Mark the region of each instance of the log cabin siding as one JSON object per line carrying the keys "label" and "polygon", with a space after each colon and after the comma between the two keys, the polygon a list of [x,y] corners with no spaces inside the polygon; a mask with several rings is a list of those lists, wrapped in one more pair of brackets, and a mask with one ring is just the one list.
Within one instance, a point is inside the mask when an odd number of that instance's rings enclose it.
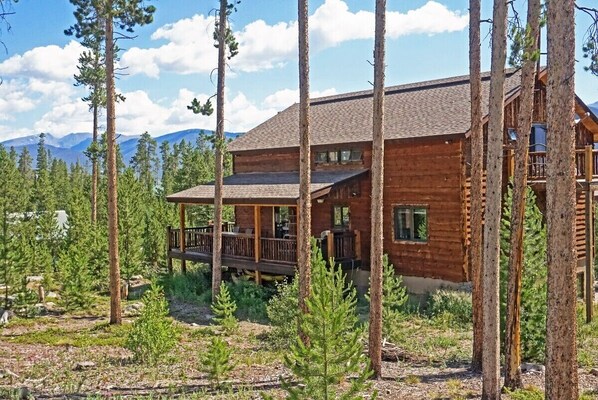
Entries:
{"label": "log cabin siding", "polygon": [[[446,141],[441,139],[418,144],[414,143],[407,145],[390,142],[385,147],[384,229],[384,249],[399,274],[441,279],[458,282],[466,280],[468,275],[464,272],[466,254],[464,244],[464,216],[463,201],[465,172],[463,166],[463,140]],[[394,206],[424,206],[428,211],[428,240],[424,243],[394,240]]]}

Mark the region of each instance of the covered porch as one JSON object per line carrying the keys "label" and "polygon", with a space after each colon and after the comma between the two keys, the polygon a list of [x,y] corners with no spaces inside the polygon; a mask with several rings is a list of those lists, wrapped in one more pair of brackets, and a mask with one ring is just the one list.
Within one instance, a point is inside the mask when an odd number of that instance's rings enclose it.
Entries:
{"label": "covered porch", "polygon": [[[223,204],[235,206],[235,221],[223,224],[222,245],[222,264],[228,267],[256,272],[256,280],[261,279],[259,274],[294,275],[297,263],[297,225],[301,217],[298,213],[299,179],[298,173],[249,173],[232,175],[224,179]],[[180,220],[178,228],[167,227],[169,269],[172,268],[172,259],[180,259],[184,271],[187,261],[212,263],[214,226],[186,227],[186,206],[213,204],[214,184],[205,184],[166,197],[168,201],[178,203]],[[333,257],[336,263],[348,268],[360,266],[361,262],[361,233],[357,230],[336,230],[330,229],[313,233],[325,259]],[[332,191],[355,183],[367,170],[347,171],[316,171],[312,172],[311,195],[312,201],[321,201]]]}

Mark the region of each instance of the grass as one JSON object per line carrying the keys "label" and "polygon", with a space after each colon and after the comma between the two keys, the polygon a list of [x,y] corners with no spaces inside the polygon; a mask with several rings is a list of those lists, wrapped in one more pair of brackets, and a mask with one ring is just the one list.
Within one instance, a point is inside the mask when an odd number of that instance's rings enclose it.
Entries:
{"label": "grass", "polygon": [[594,307],[594,317],[592,323],[588,324],[585,321],[585,309],[583,305],[578,308],[578,330],[577,334],[578,348],[578,361],[581,367],[589,369],[598,367],[598,303]]}
{"label": "grass", "polygon": [[130,329],[130,324],[125,324],[118,326],[112,326],[106,323],[99,323],[90,328],[82,330],[69,330],[58,327],[52,327],[42,330],[37,330],[28,332],[7,338],[13,343],[26,344],[38,344],[52,346],[65,346],[82,347],[80,348],[95,346],[123,346],[127,334]]}

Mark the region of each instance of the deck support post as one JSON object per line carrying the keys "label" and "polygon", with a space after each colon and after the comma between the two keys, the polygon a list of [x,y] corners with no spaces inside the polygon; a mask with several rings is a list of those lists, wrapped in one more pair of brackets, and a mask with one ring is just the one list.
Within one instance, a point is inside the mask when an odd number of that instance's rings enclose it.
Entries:
{"label": "deck support post", "polygon": [[258,269],[258,264],[260,260],[261,256],[261,206],[255,204],[254,209],[254,254],[256,266],[255,273],[255,280],[257,285],[261,284],[261,273]]}
{"label": "deck support post", "polygon": [[354,244],[354,256],[356,260],[360,260],[362,259],[361,248],[361,234],[359,230],[354,230],[355,239]]}
{"label": "deck support post", "polygon": [[[181,253],[185,253],[185,204],[179,202],[180,235],[180,249]],[[183,258],[181,258],[181,268],[182,272],[186,274],[187,270],[186,260]]]}
{"label": "deck support post", "polygon": [[585,235],[586,242],[585,251],[586,255],[585,260],[585,283],[586,323],[592,322],[593,316],[593,310],[594,292],[593,288],[594,248],[594,240],[593,191],[591,185],[594,172],[593,169],[593,150],[591,145],[585,146],[585,179],[586,183],[585,188]]}

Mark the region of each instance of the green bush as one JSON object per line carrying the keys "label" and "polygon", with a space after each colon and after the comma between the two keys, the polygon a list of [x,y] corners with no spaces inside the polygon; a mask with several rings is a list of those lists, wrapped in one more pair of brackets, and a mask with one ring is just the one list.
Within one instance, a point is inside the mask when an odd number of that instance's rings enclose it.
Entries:
{"label": "green bush", "polygon": [[126,348],[133,352],[135,361],[154,365],[164,357],[178,342],[178,332],[174,325],[172,320],[168,316],[168,305],[161,287],[152,282],[150,289],[145,292],[142,298],[144,305],[139,318],[134,322],[131,330],[127,336],[125,344]]}
{"label": "green bush", "polygon": [[223,281],[220,286],[220,291],[212,305],[211,309],[214,314],[214,321],[223,328],[224,331],[229,334],[236,330],[238,326],[238,322],[234,314],[237,307],[235,303],[231,298],[227,285]]}
{"label": "green bush", "polygon": [[[389,263],[388,256],[384,254],[383,261],[383,293],[382,328],[384,338],[394,338],[397,324],[402,318],[405,311],[406,304],[409,299],[406,288],[403,284],[401,276],[396,274],[395,270],[393,265]],[[370,302],[369,291],[365,298]]]}
{"label": "green bush", "polygon": [[296,339],[297,333],[299,312],[298,299],[299,290],[298,289],[298,279],[295,279],[292,283],[284,282],[276,284],[277,293],[269,300],[267,307],[267,315],[273,328],[268,335],[269,342],[276,348],[288,348]]}
{"label": "green bush", "polygon": [[178,272],[164,277],[162,282],[166,292],[169,296],[178,300],[203,304],[209,304],[211,301],[211,279],[209,273],[206,268],[202,267],[188,271],[186,274]]}
{"label": "green bush", "polygon": [[448,325],[456,325],[461,327],[465,327],[472,323],[472,301],[470,293],[462,291],[440,289],[431,294],[428,300],[427,309],[427,314],[438,321]]}
{"label": "green bush", "polygon": [[227,342],[223,339],[219,337],[213,337],[207,352],[201,352],[200,360],[202,364],[201,367],[202,371],[208,374],[208,376],[214,387],[220,387],[223,379],[227,377],[234,367],[230,360],[230,358],[232,351]]}
{"label": "green bush", "polygon": [[251,281],[241,279],[234,283],[229,283],[228,286],[232,298],[237,305],[236,317],[242,320],[248,320],[256,322],[267,322],[267,315],[266,306],[268,301],[273,294],[273,290],[265,286],[257,284]]}
{"label": "green bush", "polygon": [[[367,358],[364,353],[361,341],[362,332],[356,313],[356,293],[354,288],[347,285],[341,268],[328,268],[322,257],[321,252],[314,244],[312,248],[312,283],[310,295],[306,301],[308,313],[301,316],[301,330],[310,339],[306,346],[299,337],[292,346],[289,354],[285,355],[284,364],[291,371],[300,384],[295,386],[283,379],[283,386],[292,399],[361,399],[363,392],[369,389],[370,385],[367,380],[371,375]],[[346,382],[351,375],[350,384],[338,385],[342,382]]]}
{"label": "green bush", "polygon": [[[536,204],[536,196],[529,186],[526,193],[523,246],[524,261],[522,275],[521,300],[521,351],[522,359],[527,361],[540,362],[544,360],[547,306],[546,301],[547,296],[546,231],[542,215]],[[500,287],[501,299],[501,331],[504,338],[506,319],[506,305],[508,274],[508,261],[510,250],[510,225],[512,198],[512,190],[510,186],[505,197],[505,205],[501,222],[501,252],[500,261],[501,283]]]}

